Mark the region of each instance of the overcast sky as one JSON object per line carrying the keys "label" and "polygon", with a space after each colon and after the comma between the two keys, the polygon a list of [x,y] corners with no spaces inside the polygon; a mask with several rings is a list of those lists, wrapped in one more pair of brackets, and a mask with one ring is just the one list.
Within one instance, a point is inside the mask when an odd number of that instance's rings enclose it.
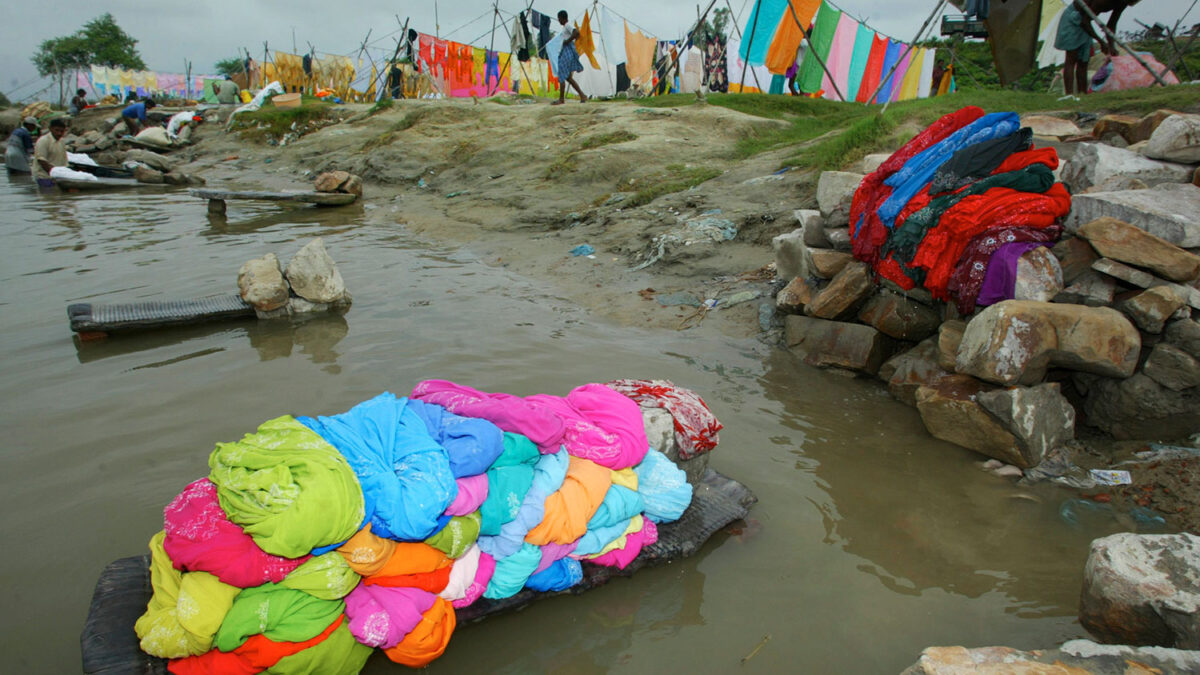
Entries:
{"label": "overcast sky", "polygon": [[[41,87],[30,83],[38,77],[29,59],[43,39],[70,34],[94,17],[110,11],[121,27],[139,41],[137,46],[149,69],[161,72],[183,72],[185,59],[193,62],[193,73],[208,73],[216,61],[237,55],[242,46],[261,56],[265,40],[271,49],[292,50],[294,29],[298,49],[305,52],[309,41],[322,53],[356,54],[369,29],[377,50],[395,46],[388,34],[398,31],[397,14],[402,22],[408,16],[417,31],[435,33],[435,1],[403,2],[376,0],[357,0],[353,2],[313,2],[302,0],[201,0],[193,2],[141,0],[56,0],[47,3],[14,1],[8,4],[0,30],[0,91],[22,98],[32,95]],[[935,5],[934,0],[838,0],[837,5],[878,31],[909,41]],[[696,2],[685,0],[606,0],[608,7],[663,40],[681,36],[697,16]],[[485,47],[491,32],[491,0],[439,0],[437,22],[443,36]],[[1136,18],[1150,25],[1156,22],[1172,25],[1193,4],[1191,0],[1144,0],[1123,15],[1121,29],[1137,29]],[[574,18],[592,5],[584,0],[538,0],[534,7],[549,14],[565,8]],[[744,24],[750,12],[742,10],[754,0],[729,0]],[[523,0],[499,0],[501,12],[523,10]],[[1200,9],[1187,16],[1186,24],[1200,23]]]}

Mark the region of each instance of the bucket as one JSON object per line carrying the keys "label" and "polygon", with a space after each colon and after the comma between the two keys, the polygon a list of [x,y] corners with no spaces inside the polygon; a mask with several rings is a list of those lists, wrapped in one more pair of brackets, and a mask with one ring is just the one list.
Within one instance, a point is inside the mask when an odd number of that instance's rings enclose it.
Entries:
{"label": "bucket", "polygon": [[274,106],[281,109],[289,109],[301,106],[301,93],[287,93],[274,96],[271,100]]}

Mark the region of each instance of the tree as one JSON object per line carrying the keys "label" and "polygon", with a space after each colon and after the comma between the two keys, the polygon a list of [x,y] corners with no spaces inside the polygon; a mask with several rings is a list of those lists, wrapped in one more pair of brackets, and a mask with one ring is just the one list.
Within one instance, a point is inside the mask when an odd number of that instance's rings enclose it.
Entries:
{"label": "tree", "polygon": [[214,68],[217,73],[223,76],[229,77],[244,72],[244,59],[236,57],[215,62]]}
{"label": "tree", "polygon": [[696,32],[694,40],[695,44],[702,49],[706,49],[708,41],[710,35],[719,35],[726,38],[730,19],[730,11],[726,8],[716,8],[711,12],[709,16]]}
{"label": "tree", "polygon": [[136,49],[137,41],[119,27],[110,13],[105,13],[84,25],[81,29],[70,35],[44,40],[31,58],[40,75],[44,77],[52,76],[59,80],[60,105],[63,101],[63,84],[67,72],[86,68],[91,65],[97,65],[142,70],[147,67]]}

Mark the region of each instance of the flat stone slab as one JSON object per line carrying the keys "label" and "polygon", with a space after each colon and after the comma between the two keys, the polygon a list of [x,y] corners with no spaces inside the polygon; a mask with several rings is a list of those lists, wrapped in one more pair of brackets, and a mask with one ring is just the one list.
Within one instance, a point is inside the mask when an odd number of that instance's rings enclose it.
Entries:
{"label": "flat stone slab", "polygon": [[191,189],[190,194],[204,199],[225,201],[233,200],[289,201],[325,205],[346,205],[355,202],[358,196],[348,193],[327,193],[311,191],[285,191],[281,192],[261,191],[239,191],[212,189]]}
{"label": "flat stone slab", "polygon": [[114,189],[143,188],[163,188],[167,185],[163,183],[154,184],[143,183],[133,179],[99,178],[95,180],[89,180],[58,178],[54,179],[55,185],[63,190],[91,190]]}
{"label": "flat stone slab", "polygon": [[1073,196],[1071,212],[1065,223],[1067,230],[1073,233],[1085,224],[1106,216],[1128,223],[1182,248],[1200,248],[1200,220],[1196,216],[1200,211],[1200,187],[1189,184],[1181,183],[1160,185],[1149,189],[1081,194]]}

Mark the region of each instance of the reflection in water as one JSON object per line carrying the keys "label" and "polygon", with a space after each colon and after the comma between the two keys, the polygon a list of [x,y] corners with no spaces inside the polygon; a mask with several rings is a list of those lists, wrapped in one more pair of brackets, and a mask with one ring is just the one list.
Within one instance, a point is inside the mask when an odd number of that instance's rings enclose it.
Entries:
{"label": "reflection in water", "polygon": [[261,361],[290,357],[294,347],[299,347],[300,353],[308,356],[310,361],[317,364],[326,364],[325,371],[331,374],[341,372],[337,362],[339,354],[334,348],[349,334],[349,326],[344,317],[338,314],[322,314],[309,317],[285,320],[260,321],[248,328],[251,345],[258,351]]}
{"label": "reflection in water", "polygon": [[[226,203],[239,205],[238,212],[232,218],[227,214],[218,214],[205,211],[209,228],[203,235],[207,236],[249,233],[280,225],[330,225],[332,209],[315,206],[297,206],[293,204],[264,202],[242,202],[234,201]],[[357,202],[348,206],[337,207],[336,215],[343,222],[358,222],[363,214],[363,206]]]}

